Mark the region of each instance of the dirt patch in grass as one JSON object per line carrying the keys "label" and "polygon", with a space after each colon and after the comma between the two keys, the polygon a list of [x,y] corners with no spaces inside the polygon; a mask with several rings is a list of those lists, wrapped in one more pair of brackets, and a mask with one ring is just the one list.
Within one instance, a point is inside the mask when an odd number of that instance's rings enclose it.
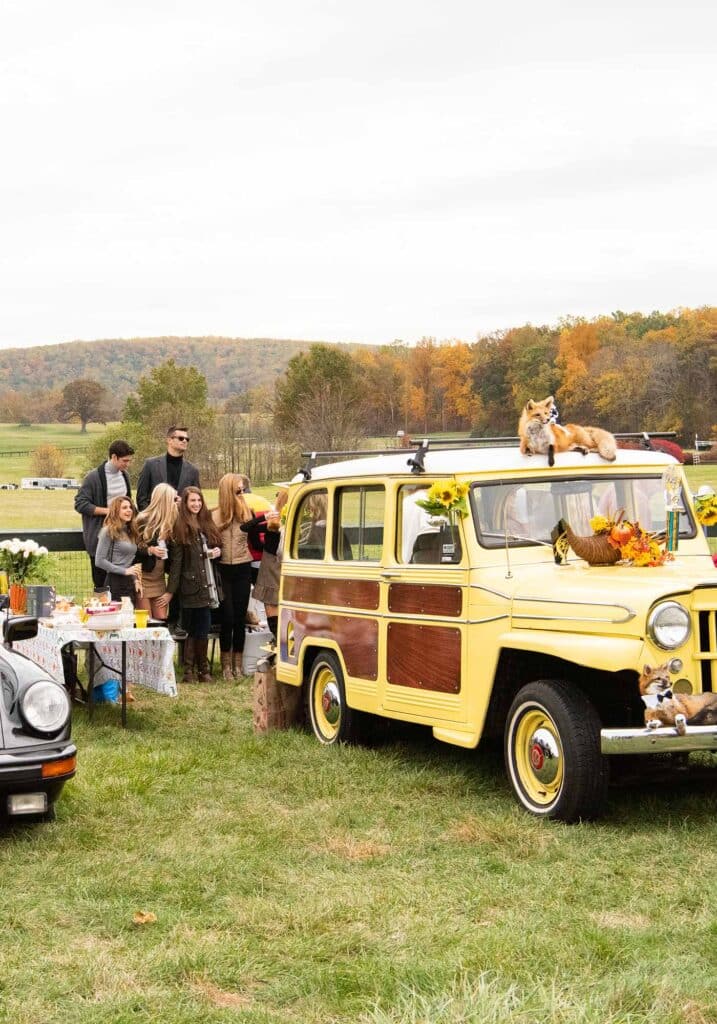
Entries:
{"label": "dirt patch in grass", "polygon": [[445,838],[455,842],[489,846],[499,849],[504,849],[524,857],[532,856],[542,853],[555,842],[555,836],[542,825],[538,828],[530,828],[530,822],[524,819],[519,822],[507,821],[504,816],[499,820],[469,816],[456,821],[446,831]]}
{"label": "dirt patch in grass", "polygon": [[328,852],[350,861],[364,861],[384,856],[390,852],[390,845],[370,840],[358,840],[352,837],[337,836],[329,838],[323,846],[317,848],[317,852]]}
{"label": "dirt patch in grass", "polygon": [[248,1008],[254,1003],[254,996],[249,992],[241,992],[224,990],[205,978],[198,978],[191,981],[190,986],[196,994],[204,998],[214,1006],[220,1008]]}
{"label": "dirt patch in grass", "polygon": [[651,922],[647,917],[641,914],[607,910],[597,913],[591,915],[592,920],[601,927],[611,929],[623,929],[640,930],[649,927]]}

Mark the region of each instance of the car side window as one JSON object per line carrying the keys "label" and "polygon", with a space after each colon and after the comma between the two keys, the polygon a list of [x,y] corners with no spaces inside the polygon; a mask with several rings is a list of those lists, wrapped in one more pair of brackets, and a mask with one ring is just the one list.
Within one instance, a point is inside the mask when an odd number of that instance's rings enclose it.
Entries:
{"label": "car side window", "polygon": [[348,560],[367,562],[380,562],[383,544],[385,509],[385,490],[383,486],[353,486],[338,489],[336,493],[336,511],[334,545],[334,558],[341,561]]}
{"label": "car side window", "polygon": [[450,523],[447,516],[432,516],[417,503],[426,498],[430,482],[419,487],[411,485],[400,488],[398,497],[399,501],[397,518],[398,530],[396,553],[397,561],[407,564],[456,564],[461,561],[462,553],[460,534],[458,527]]}
{"label": "car side window", "polygon": [[322,560],[325,558],[328,503],[328,493],[325,489],[310,491],[300,502],[294,522],[292,549],[293,556],[298,559]]}

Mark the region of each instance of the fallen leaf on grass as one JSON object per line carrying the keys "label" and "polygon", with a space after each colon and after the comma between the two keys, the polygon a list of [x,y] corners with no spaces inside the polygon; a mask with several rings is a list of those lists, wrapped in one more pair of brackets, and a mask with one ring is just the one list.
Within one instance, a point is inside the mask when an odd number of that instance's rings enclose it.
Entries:
{"label": "fallen leaf on grass", "polygon": [[134,912],[132,920],[135,925],[143,925],[156,923],[157,917],[155,913],[147,911],[142,910]]}

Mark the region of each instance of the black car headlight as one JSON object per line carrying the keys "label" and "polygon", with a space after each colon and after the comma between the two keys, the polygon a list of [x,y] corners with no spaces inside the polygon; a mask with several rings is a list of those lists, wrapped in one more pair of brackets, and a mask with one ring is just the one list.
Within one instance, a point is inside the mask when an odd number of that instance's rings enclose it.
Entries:
{"label": "black car headlight", "polygon": [[673,650],[683,645],[690,636],[691,626],[689,613],[682,605],[675,601],[666,601],[655,606],[649,614],[647,625],[648,634],[657,646],[665,650]]}
{"label": "black car headlight", "polygon": [[22,694],[19,703],[20,713],[25,725],[36,734],[44,736],[53,736],[62,731],[69,721],[71,709],[70,700],[65,690],[58,684],[50,680],[41,680],[31,684]]}

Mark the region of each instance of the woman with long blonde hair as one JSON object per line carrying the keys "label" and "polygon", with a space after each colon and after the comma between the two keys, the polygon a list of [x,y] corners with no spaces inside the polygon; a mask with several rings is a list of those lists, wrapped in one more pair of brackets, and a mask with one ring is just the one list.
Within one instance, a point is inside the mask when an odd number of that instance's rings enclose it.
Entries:
{"label": "woman with long blonde hair", "polygon": [[244,496],[243,480],[240,474],[228,473],[220,479],[218,489],[218,505],[212,512],[212,519],[220,535],[221,554],[219,568],[222,581],[223,599],[221,606],[220,650],[223,680],[239,679],[243,674],[243,658],[246,616],[251,590],[251,553],[248,546],[246,533],[242,531],[241,525],[253,517]]}
{"label": "woman with long blonde hair", "polygon": [[117,496],[110,502],[107,515],[99,535],[95,559],[96,567],[107,572],[107,582],[113,600],[120,600],[125,596],[129,596],[134,604],[141,589],[141,577],[142,569],[138,559],[139,536],[135,519],[136,508],[131,499],[125,496]]}
{"label": "woman with long blonde hair", "polygon": [[167,605],[162,599],[165,592],[165,573],[167,569],[168,547],[171,540],[178,513],[175,488],[166,483],[159,483],[153,489],[149,505],[137,517],[136,523],[139,535],[139,545],[153,557],[143,564],[142,575],[142,595],[137,602],[137,607],[149,611],[153,619],[165,619],[167,615]]}

